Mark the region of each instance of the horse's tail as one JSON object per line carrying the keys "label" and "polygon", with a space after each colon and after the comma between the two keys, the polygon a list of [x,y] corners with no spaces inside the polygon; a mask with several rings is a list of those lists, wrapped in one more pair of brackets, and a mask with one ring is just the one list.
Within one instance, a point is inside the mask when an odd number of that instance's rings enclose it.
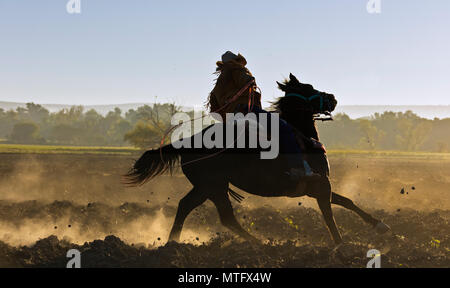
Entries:
{"label": "horse's tail", "polygon": [[171,174],[180,158],[181,149],[176,149],[171,145],[173,144],[169,144],[164,146],[159,149],[149,150],[144,153],[135,163],[131,169],[124,176],[124,183],[130,186],[139,186],[144,184],[155,177],[162,174],[168,170]]}

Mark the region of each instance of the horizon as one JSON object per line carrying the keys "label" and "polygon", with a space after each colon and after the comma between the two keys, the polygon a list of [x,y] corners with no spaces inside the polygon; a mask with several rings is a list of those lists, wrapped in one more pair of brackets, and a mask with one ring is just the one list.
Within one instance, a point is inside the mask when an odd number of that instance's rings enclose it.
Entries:
{"label": "horizon", "polygon": [[[4,101],[0,100],[0,103],[19,104],[24,104],[31,103],[41,105],[50,105],[73,106],[105,106],[122,105],[143,104],[147,104],[152,105],[157,103],[162,104],[171,103],[173,102],[129,102],[117,103],[113,102],[109,103],[93,104],[82,104],[74,103],[76,104],[66,103],[50,103],[28,102],[24,102]],[[426,106],[435,107],[441,107],[450,106],[450,104],[342,104],[338,104],[337,107],[342,106],[390,106],[394,107],[399,106],[399,107],[410,106],[417,106],[422,107]],[[182,106],[175,103],[173,103],[178,106]]]}
{"label": "horizon", "polygon": [[[0,50],[0,90],[1,100],[12,102],[58,103],[92,105],[106,105],[110,103],[139,103],[156,102],[176,102],[183,106],[190,104],[202,106],[213,86],[215,63],[226,50],[242,53],[247,59],[249,67],[262,91],[264,105],[282,94],[277,88],[275,81],[280,81],[292,72],[303,82],[312,84],[316,89],[334,94],[341,105],[450,105],[449,98],[444,92],[450,89],[450,40],[446,37],[450,23],[450,1],[438,0],[427,6],[421,1],[383,1],[381,14],[369,14],[366,9],[367,0],[313,1],[284,1],[275,4],[269,1],[228,2],[237,7],[232,17],[216,2],[202,0],[191,3],[173,3],[138,0],[132,3],[114,0],[105,5],[101,1],[82,1],[82,14],[67,14],[65,1],[40,0],[31,2],[3,1],[0,5],[0,36],[2,43]],[[230,22],[216,20],[230,17]],[[318,16],[328,21],[317,21]]]}
{"label": "horizon", "polygon": [[[394,113],[410,111],[422,118],[429,119],[431,120],[436,118],[441,119],[445,119],[450,118],[450,105],[409,105],[338,105],[332,115],[343,113],[353,119],[368,118],[372,117],[377,113],[381,114],[385,112],[396,112]],[[33,103],[40,105],[52,113],[75,106],[82,106],[87,111],[93,108],[98,114],[104,115],[116,108],[120,108],[123,114],[132,109],[136,110],[139,107],[146,105],[150,106],[156,103],[148,102],[136,102],[134,103],[116,103],[93,105],[89,105],[83,104],[79,105],[56,103]],[[19,107],[26,107],[26,103],[0,101],[0,109],[9,110],[15,110]],[[199,108],[198,106],[181,106],[174,103],[184,111]],[[203,110],[206,107],[202,106]]]}

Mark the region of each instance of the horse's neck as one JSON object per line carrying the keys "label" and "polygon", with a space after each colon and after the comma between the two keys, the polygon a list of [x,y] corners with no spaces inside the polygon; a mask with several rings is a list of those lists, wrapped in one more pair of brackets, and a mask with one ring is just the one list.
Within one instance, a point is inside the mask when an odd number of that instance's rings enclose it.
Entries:
{"label": "horse's neck", "polygon": [[313,138],[318,141],[319,141],[318,131],[317,131],[314,120],[311,118],[312,119],[306,118],[308,119],[301,119],[293,121],[289,121],[287,120],[288,123],[294,127],[299,131],[305,136],[308,137]]}

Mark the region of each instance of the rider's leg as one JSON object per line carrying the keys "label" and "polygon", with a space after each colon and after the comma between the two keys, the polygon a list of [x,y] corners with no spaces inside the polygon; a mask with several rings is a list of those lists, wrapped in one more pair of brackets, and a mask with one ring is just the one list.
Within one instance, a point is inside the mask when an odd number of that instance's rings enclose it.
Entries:
{"label": "rider's leg", "polygon": [[280,150],[287,154],[286,155],[287,165],[290,169],[288,173],[291,177],[293,181],[298,181],[304,177],[313,177],[317,176],[312,170],[307,161],[303,158],[303,153],[293,131],[292,127],[288,123],[281,119],[280,120]]}
{"label": "rider's leg", "polygon": [[[305,176],[315,176],[311,168],[307,162],[303,158],[301,150],[291,126],[284,120],[280,118],[279,123],[280,151],[285,155],[280,155],[286,159],[287,167],[289,167],[289,171],[286,172],[291,177],[293,181],[297,181],[301,178]],[[254,106],[251,111],[252,112],[258,114],[263,113],[272,114],[269,112],[264,110],[257,106]]]}

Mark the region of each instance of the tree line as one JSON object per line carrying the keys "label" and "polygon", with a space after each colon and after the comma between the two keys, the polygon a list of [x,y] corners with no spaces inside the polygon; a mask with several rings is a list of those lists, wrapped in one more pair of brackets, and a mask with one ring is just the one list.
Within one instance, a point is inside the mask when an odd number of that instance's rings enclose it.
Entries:
{"label": "tree line", "polygon": [[401,112],[392,112],[388,111],[383,113],[376,113],[366,119],[351,119],[347,114],[338,114],[334,116],[334,121],[325,123],[318,123],[318,125],[321,140],[329,149],[351,149],[374,150],[426,151],[433,152],[450,152],[450,118],[440,119],[436,118],[432,120],[420,117],[411,111]]}
{"label": "tree line", "polygon": [[170,126],[170,119],[179,109],[173,104],[163,104],[145,105],[128,111],[124,114],[118,107],[104,116],[93,109],[87,111],[81,106],[75,106],[52,113],[39,104],[27,103],[25,107],[19,107],[15,110],[4,111],[0,107],[0,138],[4,143],[33,144],[69,145],[82,146],[127,146],[132,145],[143,148],[150,147],[159,142],[163,134]]}
{"label": "tree line", "polygon": [[[117,108],[103,116],[92,109],[85,112],[82,106],[75,106],[52,113],[39,104],[27,103],[25,107],[20,107],[15,110],[6,111],[0,108],[0,142],[4,143],[91,146],[134,146],[142,148],[154,147],[159,144],[164,133],[170,126],[170,117],[181,110],[175,104],[169,103],[146,105],[124,112]],[[410,111],[405,112],[391,112],[377,113],[366,119],[351,119],[347,114],[336,114],[333,122],[317,123],[321,140],[329,149],[397,150],[408,151],[419,151],[450,152],[450,118],[433,120],[422,118]]]}

